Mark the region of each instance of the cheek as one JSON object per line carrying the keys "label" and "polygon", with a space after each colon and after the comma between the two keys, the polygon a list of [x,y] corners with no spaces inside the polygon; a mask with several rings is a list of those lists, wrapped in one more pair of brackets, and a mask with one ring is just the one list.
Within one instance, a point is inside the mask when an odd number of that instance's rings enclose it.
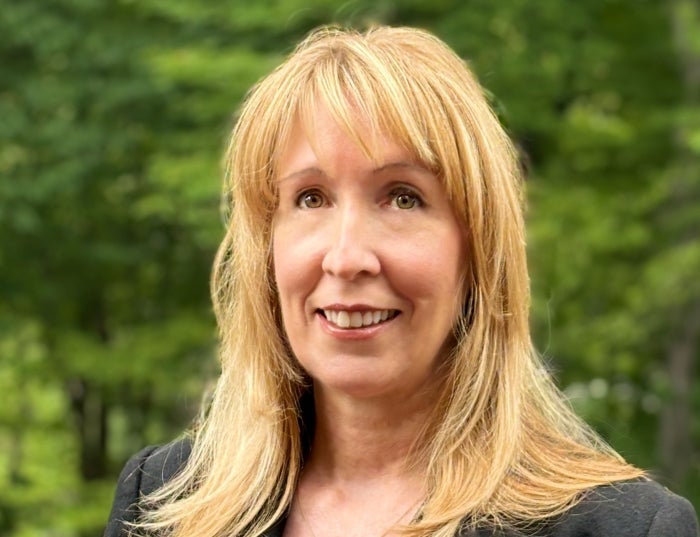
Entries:
{"label": "cheek", "polygon": [[273,272],[284,320],[289,320],[295,308],[303,307],[304,299],[313,287],[315,279],[319,269],[318,255],[312,249],[308,239],[304,239],[296,233],[284,232],[289,227],[282,227],[279,232],[274,232],[272,248]]}
{"label": "cheek", "polygon": [[284,275],[281,269],[286,265],[286,260],[288,256],[287,252],[284,246],[284,242],[277,232],[275,232],[272,241],[272,263],[274,280],[278,288],[279,289],[284,280]]}
{"label": "cheek", "polygon": [[414,239],[410,245],[406,244],[402,249],[398,243],[393,249],[393,253],[387,252],[394,258],[393,267],[393,280],[400,286],[410,290],[410,294],[419,297],[449,301],[459,300],[462,288],[462,283],[466,275],[466,249],[465,242],[459,233],[440,232],[432,231]]}
{"label": "cheek", "polygon": [[292,312],[294,311],[291,305],[293,302],[294,277],[296,267],[293,266],[294,255],[289,246],[289,241],[285,240],[283,236],[276,234],[273,237],[273,250],[272,254],[274,282],[276,286],[281,317],[281,327],[291,345],[295,332]]}
{"label": "cheek", "polygon": [[283,314],[286,318],[286,309],[289,301],[290,293],[293,288],[294,275],[296,271],[294,264],[293,248],[290,248],[290,241],[285,239],[284,234],[275,233],[273,240],[273,268],[274,278]]}

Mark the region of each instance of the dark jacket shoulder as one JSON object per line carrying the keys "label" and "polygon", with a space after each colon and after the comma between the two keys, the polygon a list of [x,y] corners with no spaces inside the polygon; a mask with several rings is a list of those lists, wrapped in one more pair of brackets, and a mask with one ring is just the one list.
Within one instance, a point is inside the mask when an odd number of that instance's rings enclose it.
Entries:
{"label": "dark jacket shoulder", "polygon": [[139,511],[136,505],[140,498],[158,489],[172,478],[183,466],[187,460],[191,451],[191,443],[189,439],[181,439],[162,446],[151,446],[143,449],[129,459],[122,471],[118,480],[112,508],[104,537],[123,537],[129,534],[127,523],[136,521]]}
{"label": "dark jacket shoulder", "polygon": [[579,502],[563,514],[538,525],[533,525],[521,530],[503,530],[483,529],[477,533],[478,537],[699,537],[697,519],[692,505],[685,499],[672,493],[656,482],[645,479],[637,479],[596,487],[585,493]]}
{"label": "dark jacket shoulder", "polygon": [[698,537],[698,524],[694,509],[687,500],[674,494],[656,482],[644,478],[597,487],[586,493],[582,500],[551,525],[551,537],[604,537],[608,536],[623,537]]}

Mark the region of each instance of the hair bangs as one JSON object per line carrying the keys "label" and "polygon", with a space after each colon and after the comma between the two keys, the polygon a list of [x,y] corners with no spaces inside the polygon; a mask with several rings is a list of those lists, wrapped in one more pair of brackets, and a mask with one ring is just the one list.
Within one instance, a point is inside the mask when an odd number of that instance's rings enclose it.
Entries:
{"label": "hair bangs", "polygon": [[295,87],[297,108],[296,114],[313,143],[315,110],[320,106],[325,106],[338,125],[357,145],[368,158],[377,163],[382,149],[382,140],[388,138],[405,148],[417,162],[441,176],[436,153],[429,142],[430,137],[425,128],[425,123],[417,112],[423,107],[417,101],[415,88],[411,88],[406,77],[397,71],[395,66],[378,55],[377,51],[365,50],[357,43],[351,44],[339,39],[340,42],[325,48],[323,57],[316,57],[314,67],[304,82]]}

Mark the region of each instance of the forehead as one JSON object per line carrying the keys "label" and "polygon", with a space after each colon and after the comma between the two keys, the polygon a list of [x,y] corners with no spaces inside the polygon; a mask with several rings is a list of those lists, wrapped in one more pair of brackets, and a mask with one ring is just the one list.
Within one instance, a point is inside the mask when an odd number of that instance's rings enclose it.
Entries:
{"label": "forehead", "polygon": [[389,135],[382,133],[368,121],[355,117],[350,117],[351,123],[347,125],[340,123],[344,120],[335,117],[326,106],[321,105],[303,115],[298,115],[292,124],[286,140],[282,145],[278,158],[278,176],[296,172],[306,168],[319,166],[323,168],[341,169],[349,164],[374,169],[393,163],[415,163],[415,154]]}
{"label": "forehead", "polygon": [[356,162],[363,162],[367,167],[376,168],[392,163],[405,163],[419,166],[432,172],[436,172],[435,167],[420,156],[418,150],[400,129],[391,128],[385,118],[372,115],[351,104],[344,103],[333,105],[326,104],[322,99],[316,99],[312,105],[307,101],[306,106],[300,106],[287,126],[276,152],[276,174],[278,178],[294,168],[301,168],[331,157],[351,159]]}

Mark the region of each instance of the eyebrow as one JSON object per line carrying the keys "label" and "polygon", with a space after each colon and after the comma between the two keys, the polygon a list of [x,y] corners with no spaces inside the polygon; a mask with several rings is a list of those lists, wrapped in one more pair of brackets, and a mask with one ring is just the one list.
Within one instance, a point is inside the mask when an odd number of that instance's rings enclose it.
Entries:
{"label": "eyebrow", "polygon": [[313,174],[326,176],[326,175],[319,167],[311,166],[287,175],[279,179],[278,182],[283,182],[287,181],[296,177]]}
{"label": "eyebrow", "polygon": [[423,172],[429,172],[429,170],[423,166],[410,161],[398,161],[394,162],[390,162],[380,166],[371,171],[375,174],[383,172],[387,170],[396,169],[402,169],[407,168],[412,169]]}
{"label": "eyebrow", "polygon": [[[420,172],[431,173],[428,169],[421,165],[410,161],[397,161],[384,164],[371,170],[370,174],[378,174],[389,170],[398,169],[413,169]],[[326,174],[319,168],[315,166],[311,166],[287,175],[279,179],[279,182],[283,182],[298,177],[311,174],[326,176]]]}

